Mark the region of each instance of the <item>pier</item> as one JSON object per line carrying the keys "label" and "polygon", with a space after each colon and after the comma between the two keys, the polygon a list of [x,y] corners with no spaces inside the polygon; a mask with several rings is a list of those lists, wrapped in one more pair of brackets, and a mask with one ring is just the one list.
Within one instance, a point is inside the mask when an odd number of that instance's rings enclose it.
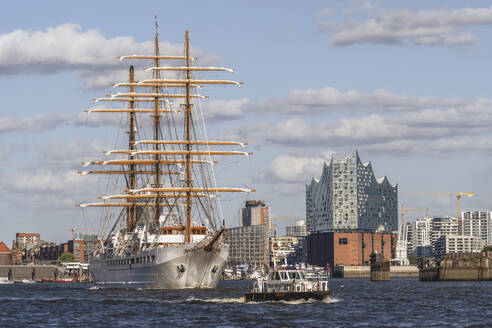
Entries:
{"label": "pier", "polygon": [[492,270],[490,270],[492,263],[492,252],[475,253],[469,253],[449,254],[438,260],[428,260],[423,262],[419,271],[419,277],[420,281],[492,281]]}

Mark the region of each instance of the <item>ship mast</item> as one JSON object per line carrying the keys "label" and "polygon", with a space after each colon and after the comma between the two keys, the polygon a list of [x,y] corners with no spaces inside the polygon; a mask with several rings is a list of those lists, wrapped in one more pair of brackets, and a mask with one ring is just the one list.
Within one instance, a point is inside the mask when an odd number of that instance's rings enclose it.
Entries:
{"label": "ship mast", "polygon": [[[159,108],[159,102],[160,100],[158,96],[154,97],[154,140],[157,141],[159,140],[160,115]],[[156,163],[154,167],[155,175],[155,188],[160,188],[160,155],[158,152],[159,148],[159,144],[157,142],[154,146],[154,149],[156,152],[154,159]],[[155,40],[154,67],[159,67],[159,54],[158,31],[158,24],[156,19],[155,24],[156,31],[155,32]],[[157,193],[157,197],[155,199],[155,203],[156,205],[154,209],[155,212],[154,221],[158,231],[159,229],[159,222],[161,211],[161,207],[158,205],[160,201],[160,193]],[[159,70],[157,69],[153,71],[153,79],[159,79],[160,75]],[[156,95],[159,95],[160,92],[158,83],[157,85],[156,83],[154,91]]]}
{"label": "ship mast", "polygon": [[[191,176],[191,156],[190,121],[191,117],[190,88],[190,70],[186,70],[186,87],[185,120],[185,130],[186,152],[187,150],[186,158],[185,179],[186,187],[190,189],[186,193],[186,214],[185,237],[185,242],[189,244],[192,240],[191,235],[191,189],[192,185]],[[185,43],[185,47],[186,67],[190,68],[189,45],[189,33],[186,29]]]}
{"label": "ship mast", "polygon": [[[196,199],[206,212],[201,199],[208,198],[212,201],[218,197],[218,193],[239,192],[255,192],[249,188],[233,188],[210,186],[207,182],[209,177],[203,167],[216,163],[209,157],[221,155],[244,155],[248,156],[253,153],[240,151],[210,150],[208,146],[239,146],[244,147],[247,143],[231,141],[217,141],[201,140],[195,133],[192,111],[198,108],[192,103],[197,99],[208,99],[195,91],[206,85],[239,85],[243,83],[229,80],[193,79],[192,71],[205,72],[234,72],[230,68],[210,66],[206,67],[197,66],[193,64],[196,60],[190,53],[189,31],[185,35],[184,55],[160,56],[158,32],[158,25],[156,20],[155,29],[154,51],[152,55],[144,54],[122,56],[118,59],[143,60],[152,60],[153,67],[144,68],[144,72],[153,70],[151,79],[135,80],[133,65],[130,67],[129,82],[115,83],[113,87],[129,87],[128,92],[112,94],[94,101],[114,104],[128,102],[128,108],[93,108],[85,111],[89,113],[128,113],[130,130],[128,149],[116,149],[104,151],[104,155],[125,154],[128,158],[109,159],[84,162],[82,166],[97,165],[107,168],[114,166],[123,166],[121,170],[110,169],[102,170],[79,171],[80,175],[95,174],[123,175],[128,178],[126,188],[118,194],[97,196],[102,202],[76,204],[81,207],[127,207],[127,232],[131,233],[136,228],[137,214],[149,207],[154,211],[149,220],[149,229],[160,234],[160,217],[165,207],[170,213],[177,207],[182,210],[176,210],[185,226],[184,244],[193,243],[192,212],[199,211],[200,207],[191,207]],[[152,114],[151,140],[137,140],[136,132],[137,114]],[[174,115],[181,113],[184,107],[184,129],[179,134],[175,129]],[[163,106],[169,99],[183,99],[179,109]],[[166,113],[165,117],[169,130],[165,137],[161,126],[163,119],[162,113]],[[182,65],[160,65],[162,61],[180,60]],[[206,217],[215,233],[214,218],[207,213]],[[141,185],[147,179],[138,179],[141,175],[153,176],[148,180],[150,185]],[[166,72],[181,72],[180,77],[169,77]],[[202,170],[194,170],[193,164],[202,166]],[[136,108],[140,103],[147,104],[148,107]],[[163,88],[170,88],[172,92],[164,92]],[[160,70],[165,72],[161,78]],[[184,173],[178,168],[184,167]],[[168,170],[162,169],[165,164]]]}
{"label": "ship mast", "polygon": [[[133,231],[135,227],[136,223],[136,206],[133,205],[134,200],[129,198],[127,201],[132,204],[128,207],[127,214],[127,231]],[[130,111],[129,124],[129,150],[135,150],[135,111]],[[135,182],[135,173],[136,167],[133,161],[129,166],[129,181],[128,185],[130,189],[134,189],[136,187]],[[129,92],[132,93],[134,92],[134,66],[130,66],[129,79]],[[129,109],[134,110],[135,108],[135,104],[133,100],[129,102]],[[133,156],[129,153],[129,160]]]}

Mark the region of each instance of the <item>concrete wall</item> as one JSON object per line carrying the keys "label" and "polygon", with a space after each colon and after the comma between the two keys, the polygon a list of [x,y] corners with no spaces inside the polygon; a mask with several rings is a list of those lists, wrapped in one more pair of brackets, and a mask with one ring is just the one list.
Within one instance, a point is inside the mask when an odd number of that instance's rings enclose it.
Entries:
{"label": "concrete wall", "polygon": [[56,279],[57,277],[58,268],[53,265],[39,265],[35,266],[29,265],[14,265],[6,266],[1,265],[0,268],[0,277],[4,278],[8,278],[12,281],[33,280],[40,281],[44,278],[49,279]]}
{"label": "concrete wall", "polygon": [[[419,269],[415,266],[390,266],[390,278],[399,277],[419,277]],[[370,266],[348,266],[344,268],[344,273],[343,278],[370,278]]]}
{"label": "concrete wall", "polygon": [[492,264],[492,258],[488,257],[481,257],[477,256],[475,257],[453,258],[446,258],[442,260],[439,267],[422,269],[419,273],[419,277],[421,281],[483,281],[492,280],[492,272],[491,268]]}

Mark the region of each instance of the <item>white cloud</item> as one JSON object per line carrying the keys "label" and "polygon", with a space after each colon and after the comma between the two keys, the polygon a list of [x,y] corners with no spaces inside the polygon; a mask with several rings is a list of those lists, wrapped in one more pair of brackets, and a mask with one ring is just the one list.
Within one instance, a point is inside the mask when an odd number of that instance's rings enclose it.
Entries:
{"label": "white cloud", "polygon": [[76,194],[84,185],[87,189],[87,181],[82,181],[86,177],[79,176],[75,171],[67,170],[59,170],[39,169],[35,171],[28,170],[15,172],[3,177],[3,191],[10,192],[32,193],[33,192],[67,192],[71,195]]}
{"label": "white cloud", "polygon": [[[103,86],[107,87],[111,83],[121,80],[126,81],[128,74],[127,68],[129,61],[123,63],[117,60],[117,56],[136,54],[151,54],[153,50],[153,41],[136,42],[133,37],[123,36],[108,38],[102,35],[100,31],[93,29],[84,31],[80,25],[70,23],[66,23],[55,27],[51,27],[41,31],[30,31],[21,29],[0,35],[0,74],[43,73],[53,73],[66,70],[74,71],[84,78],[84,87],[89,88]],[[180,55],[183,51],[183,44],[175,44],[165,41],[160,41],[160,52],[172,55]],[[219,60],[215,55],[207,54],[197,47],[192,47],[192,53],[199,58],[201,63],[207,63]]]}
{"label": "white cloud", "polygon": [[476,41],[472,34],[458,31],[458,29],[471,26],[492,24],[492,7],[487,8],[465,8],[450,10],[430,10],[414,11],[407,9],[395,11],[379,11],[377,17],[363,22],[352,21],[339,27],[332,39],[333,45],[346,45],[367,43],[384,44],[394,44],[406,42],[410,44],[445,45],[470,44]]}
{"label": "white cloud", "polygon": [[35,162],[30,165],[39,167],[39,163],[42,163],[43,167],[55,169],[65,169],[69,168],[73,170],[78,170],[82,169],[81,164],[83,161],[102,159],[104,159],[103,150],[108,150],[113,148],[107,145],[103,145],[101,140],[97,139],[92,140],[67,140],[63,141],[59,140],[52,140],[41,145],[38,160],[33,161]]}
{"label": "white cloud", "polygon": [[260,181],[271,181],[287,183],[306,182],[312,177],[320,174],[323,163],[329,161],[333,153],[334,152],[327,152],[321,157],[311,157],[301,156],[283,155],[275,157],[266,168],[261,171],[257,178]]}
{"label": "white cloud", "polygon": [[63,113],[50,115],[42,114],[32,117],[16,118],[12,118],[0,117],[0,134],[4,133],[15,132],[42,132],[46,130],[54,129],[60,125],[66,124],[70,124],[71,120],[69,115]]}
{"label": "white cloud", "polygon": [[461,107],[470,104],[468,100],[456,98],[425,97],[392,93],[380,88],[370,92],[363,92],[355,90],[341,91],[329,86],[319,89],[311,89],[303,90],[297,89],[291,90],[284,98],[268,98],[255,101],[246,99],[228,100],[218,100],[205,103],[205,115],[210,120],[238,119],[253,113],[300,115],[311,115],[328,114],[343,111],[382,112],[409,112],[427,109],[436,109],[454,107]]}
{"label": "white cloud", "polygon": [[225,120],[230,120],[243,118],[246,113],[247,108],[251,107],[252,101],[243,97],[242,99],[224,100],[216,100],[208,101],[203,103],[205,120],[208,123]]}
{"label": "white cloud", "polygon": [[331,158],[336,152],[331,151],[327,151],[317,157],[313,156],[281,155],[276,157],[269,163],[267,167],[261,170],[257,177],[258,181],[266,183],[277,192],[284,195],[298,195],[304,191],[304,184],[309,182],[312,178],[320,175],[323,166],[325,162],[329,162]]}

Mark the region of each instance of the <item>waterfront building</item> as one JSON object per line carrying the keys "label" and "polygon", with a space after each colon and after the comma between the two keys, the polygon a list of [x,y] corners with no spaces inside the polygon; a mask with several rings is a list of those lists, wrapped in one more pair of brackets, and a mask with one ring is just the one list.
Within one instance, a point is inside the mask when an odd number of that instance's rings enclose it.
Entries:
{"label": "waterfront building", "polygon": [[307,238],[308,256],[308,263],[311,264],[324,267],[327,265],[333,267],[341,265],[345,266],[362,265],[369,265],[370,261],[370,255],[373,253],[381,254],[386,261],[393,259],[396,255],[396,250],[397,234],[385,232],[329,232],[325,233],[317,233],[309,234]]}
{"label": "waterfront building", "polygon": [[247,264],[255,266],[268,266],[269,262],[269,230],[267,224],[236,227],[226,229],[230,249],[228,263],[234,265]]}
{"label": "waterfront building", "polygon": [[270,211],[270,207],[266,205],[263,200],[249,200],[245,202],[245,207],[241,211],[241,226],[245,227],[246,226],[251,226],[258,225],[269,224]]}
{"label": "waterfront building", "polygon": [[16,237],[15,241],[20,244],[21,243],[25,245],[30,244],[39,244],[40,242],[40,234],[38,233],[16,233]]}
{"label": "waterfront building", "polygon": [[434,217],[432,220],[431,236],[431,240],[432,250],[433,256],[439,256],[440,254],[437,244],[441,237],[449,235],[458,235],[459,227],[458,218],[450,217]]}
{"label": "waterfront building", "polygon": [[421,257],[432,257],[431,231],[432,225],[432,218],[426,217],[424,218],[419,218],[416,220],[411,222],[407,222],[407,238],[408,254],[412,254]]}
{"label": "waterfront building", "polygon": [[65,252],[66,251],[68,251],[68,244],[62,244],[58,245],[55,243],[52,242],[48,243],[43,243],[40,247],[40,260],[45,261],[50,261],[52,262],[57,260],[59,256]]}
{"label": "waterfront building", "polygon": [[412,254],[419,257],[428,258],[439,255],[439,252],[437,248],[437,242],[442,236],[451,235],[458,235],[458,219],[451,217],[433,217],[435,218],[423,217],[425,218],[420,218],[415,221],[407,223],[407,238],[408,254]]}
{"label": "waterfront building", "polygon": [[398,189],[397,185],[391,185],[386,177],[376,179],[370,163],[362,164],[358,152],[354,152],[343,159],[331,159],[330,164],[324,164],[320,179],[312,179],[311,183],[306,186],[306,220],[308,232],[365,231],[383,230],[387,232],[398,231],[398,210],[397,195]]}
{"label": "waterfront building", "polygon": [[2,242],[0,242],[0,265],[11,265],[12,263],[12,253],[10,249]]}
{"label": "waterfront building", "polygon": [[481,238],[476,236],[454,235],[442,235],[439,239],[435,244],[436,256],[441,256],[446,254],[455,253],[480,253],[485,245],[485,242]]}
{"label": "waterfront building", "polygon": [[492,212],[488,211],[478,211],[468,211],[462,212],[462,227],[463,235],[468,236],[473,236],[478,237],[482,239],[486,245],[492,245]]}
{"label": "waterfront building", "polygon": [[84,260],[85,263],[89,263],[91,258],[97,249],[98,247],[98,243],[99,239],[97,235],[83,235],[82,240],[83,240]]}
{"label": "waterfront building", "polygon": [[286,236],[289,237],[295,237],[300,238],[305,237],[307,236],[307,232],[306,225],[305,221],[296,221],[298,222],[294,225],[287,225],[286,228]]}
{"label": "waterfront building", "polygon": [[68,240],[67,244],[68,248],[68,252],[71,252],[80,263],[85,263],[84,242],[84,240],[80,239],[75,239],[73,240]]}
{"label": "waterfront building", "polygon": [[40,242],[40,234],[38,233],[16,233],[16,237],[15,241],[16,243],[25,245],[32,244],[39,244]]}
{"label": "waterfront building", "polygon": [[385,260],[392,260],[395,256],[397,236],[393,232],[398,230],[398,212],[397,185],[391,185],[386,176],[376,180],[371,164],[361,162],[358,152],[354,152],[343,159],[331,159],[329,164],[324,164],[320,178],[312,180],[310,184],[306,186],[306,214],[308,257],[308,263],[321,266],[330,265],[367,265],[370,260],[370,254],[374,251],[384,255]]}

